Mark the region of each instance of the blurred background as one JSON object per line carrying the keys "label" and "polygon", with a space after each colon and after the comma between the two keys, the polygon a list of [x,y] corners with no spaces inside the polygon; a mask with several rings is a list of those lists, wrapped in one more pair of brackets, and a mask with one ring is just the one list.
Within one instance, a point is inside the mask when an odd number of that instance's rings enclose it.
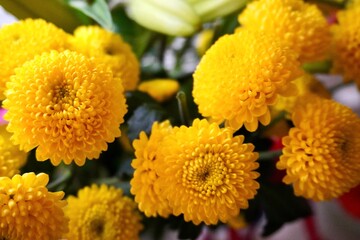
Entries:
{"label": "blurred background", "polygon": [[[250,240],[255,239],[278,240],[334,240],[356,240],[360,239],[360,201],[359,203],[360,188],[357,186],[351,194],[342,199],[316,203],[312,203],[314,214],[312,217],[287,224],[275,233],[266,238],[261,237],[261,233],[262,227],[265,223],[265,218],[260,221],[258,225],[253,228],[244,230],[238,230],[236,236],[232,234],[228,229],[220,229],[213,233],[206,229],[198,239],[203,240],[217,239],[221,240],[244,239]],[[338,87],[342,81],[341,76],[331,76],[324,74],[316,77],[330,89],[335,89],[332,94],[334,99],[339,102],[350,107],[360,116],[360,91],[356,88],[355,84],[348,84]],[[15,17],[8,13],[0,6],[0,27],[4,24],[8,24],[17,20]],[[169,230],[165,239],[176,239],[177,233]]]}

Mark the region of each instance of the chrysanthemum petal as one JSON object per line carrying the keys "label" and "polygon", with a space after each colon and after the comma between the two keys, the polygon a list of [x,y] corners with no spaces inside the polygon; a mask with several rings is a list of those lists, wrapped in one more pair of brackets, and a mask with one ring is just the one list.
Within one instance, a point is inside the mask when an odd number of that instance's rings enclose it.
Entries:
{"label": "chrysanthemum petal", "polygon": [[70,39],[71,46],[70,47],[71,50],[77,51],[90,57],[95,57],[110,67],[113,72],[114,76],[121,79],[125,90],[135,90],[139,79],[140,69],[139,62],[132,50],[130,45],[124,41],[120,35],[106,30],[98,26],[81,26],[74,30],[73,38]]}
{"label": "chrysanthemum petal", "polygon": [[332,27],[333,35],[332,53],[333,67],[333,72],[340,73],[343,75],[345,81],[353,80],[357,85],[358,89],[360,89],[360,70],[359,66],[360,58],[360,36],[359,32],[360,24],[360,18],[358,17],[360,13],[360,4],[358,3],[352,5],[347,9],[338,12],[337,17],[338,23]]}
{"label": "chrysanthemum petal", "polygon": [[11,178],[5,177],[0,177],[0,236],[10,239],[15,239],[30,240],[37,239],[41,240],[56,239],[60,239],[68,230],[68,220],[65,216],[63,209],[66,205],[66,201],[61,199],[64,197],[64,192],[49,192],[46,188],[49,178],[47,174],[41,173],[37,175],[33,173],[26,173],[22,175],[17,174]]}
{"label": "chrysanthemum petal", "polygon": [[66,34],[62,29],[56,27],[56,26],[41,19],[26,19],[11,24],[2,26],[0,29],[0,64],[1,68],[0,75],[0,99],[4,100],[4,92],[6,87],[6,83],[10,80],[10,76],[14,74],[15,68],[21,66],[22,64],[38,55],[51,50],[56,50],[61,51],[67,48],[70,35]]}
{"label": "chrysanthemum petal", "polygon": [[332,100],[325,99],[319,98],[312,98],[310,102],[305,100],[296,105],[293,115],[294,128],[290,129],[289,135],[283,138],[284,149],[283,154],[277,164],[277,168],[282,169],[286,169],[287,174],[282,181],[288,184],[293,184],[294,188],[295,194],[318,201],[322,200],[326,200],[338,197],[360,183],[360,177],[358,173],[360,170],[360,164],[358,160],[360,157],[360,139],[359,135],[360,129],[360,119],[351,109],[340,104]]}
{"label": "chrysanthemum petal", "polygon": [[137,206],[131,199],[123,195],[122,190],[104,185],[99,186],[93,185],[79,190],[77,197],[73,196],[68,196],[68,205],[65,210],[66,216],[70,218],[69,225],[69,232],[66,236],[67,239],[89,240],[100,239],[139,239],[139,234],[143,227],[141,223],[141,219],[140,215],[137,211]]}
{"label": "chrysanthemum petal", "polygon": [[144,131],[140,133],[139,139],[134,140],[133,144],[136,158],[132,161],[131,165],[135,169],[133,178],[130,182],[131,186],[131,193],[135,195],[135,200],[139,205],[139,209],[144,212],[147,217],[159,215],[163,217],[168,217],[171,213],[171,209],[166,198],[162,198],[161,192],[162,190],[158,182],[158,174],[155,170],[159,160],[158,151],[160,144],[164,137],[173,131],[173,129],[168,120],[161,123],[156,122],[153,124],[150,137],[148,138]]}
{"label": "chrysanthemum petal", "polygon": [[274,34],[285,44],[299,53],[300,62],[323,60],[327,55],[331,38],[329,27],[325,18],[322,13],[315,4],[306,3],[302,0],[259,0],[248,4],[245,10],[239,15],[238,19],[241,25],[246,28],[253,29],[269,33]]}
{"label": "chrysanthemum petal", "polygon": [[159,176],[158,182],[162,190],[161,194],[163,198],[167,199],[174,215],[178,215],[183,214],[185,221],[191,221],[195,224],[199,224],[204,221],[207,224],[215,224],[219,221],[225,222],[239,213],[240,209],[249,207],[247,201],[254,197],[259,186],[255,180],[259,174],[251,174],[257,169],[258,165],[255,161],[258,157],[257,153],[252,152],[254,148],[251,144],[243,144],[244,136],[238,136],[232,137],[232,128],[221,128],[215,123],[210,124],[206,119],[200,120],[196,119],[190,127],[183,126],[174,128],[173,132],[165,136],[159,147],[159,152],[160,156],[155,169]]}
{"label": "chrysanthemum petal", "polygon": [[11,138],[11,134],[7,131],[6,130],[6,125],[0,125],[0,177],[5,177],[3,176],[11,177],[20,172],[19,171],[19,170],[26,162],[28,154],[25,152],[20,150],[18,145],[14,145],[10,139]]}
{"label": "chrysanthemum petal", "polygon": [[199,106],[199,111],[203,116],[212,118],[217,122],[225,121],[225,124],[237,130],[244,124],[248,131],[256,131],[260,117],[263,124],[269,124],[269,114],[268,106],[274,104],[278,95],[290,95],[296,93],[293,89],[295,85],[290,84],[293,80],[302,74],[297,59],[297,55],[291,50],[281,44],[278,39],[271,35],[265,35],[258,32],[243,29],[237,33],[221,37],[205,54],[198,65],[194,74],[194,83],[193,94],[195,103]]}
{"label": "chrysanthemum petal", "polygon": [[3,107],[8,110],[4,117],[9,122],[7,130],[13,133],[12,139],[16,144],[20,144],[20,149],[27,151],[37,147],[36,156],[41,161],[48,159],[56,166],[62,161],[68,164],[73,161],[79,165],[83,165],[86,158],[98,158],[101,152],[107,150],[107,142],[111,142],[120,135],[119,125],[124,121],[123,117],[127,110],[121,81],[113,77],[112,73],[108,68],[92,58],[88,58],[81,54],[67,50],[63,52],[52,51],[38,56],[18,68],[7,85],[6,99],[3,103]]}

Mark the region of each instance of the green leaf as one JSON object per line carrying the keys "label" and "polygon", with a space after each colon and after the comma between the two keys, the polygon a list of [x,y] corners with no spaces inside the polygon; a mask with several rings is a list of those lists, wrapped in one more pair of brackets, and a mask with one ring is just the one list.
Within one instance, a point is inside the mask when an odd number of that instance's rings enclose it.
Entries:
{"label": "green leaf", "polygon": [[134,170],[132,166],[131,165],[133,158],[134,160],[134,155],[129,153],[123,152],[125,153],[122,153],[121,157],[119,160],[121,164],[118,168],[116,174],[118,176],[121,178],[123,178],[127,176],[132,177]]}
{"label": "green leaf", "polygon": [[69,181],[72,175],[71,168],[72,165],[68,165],[62,164],[57,167],[56,167],[53,175],[53,179],[47,186],[47,188],[51,191],[59,191],[63,189],[64,189],[65,186],[67,181]]}
{"label": "green leaf", "polygon": [[243,11],[242,10],[241,8],[240,10],[229,15],[221,19],[220,23],[215,27],[215,34],[213,39],[214,43],[217,39],[226,34],[232,34],[237,27],[239,27],[238,18],[239,12]]}
{"label": "green leaf", "polygon": [[152,124],[156,121],[160,121],[159,122],[164,120],[168,117],[165,111],[159,105],[151,103],[144,103],[144,104],[140,106],[134,111],[133,115],[129,118],[128,123],[128,136],[130,140],[131,141],[132,141],[138,137],[141,131],[145,131],[148,135],[151,131]]}
{"label": "green leaf", "polygon": [[143,54],[148,46],[151,38],[153,34],[150,30],[144,28],[128,17],[123,7],[117,7],[111,11],[112,16],[114,24],[114,31],[118,33],[122,36],[124,40],[132,46],[132,49],[136,56],[140,59]]}
{"label": "green leaf", "polygon": [[156,104],[155,100],[153,99],[147,94],[143,92],[139,91],[128,91],[126,92],[125,93],[126,99],[126,103],[128,106],[128,111],[126,115],[125,116],[125,120],[127,123],[128,118],[132,116],[134,111],[141,105],[146,102],[147,103],[151,103]]}
{"label": "green leaf", "polygon": [[310,73],[329,73],[329,72],[332,67],[332,63],[330,60],[326,60],[324,61],[312,62],[303,64],[303,66],[302,66],[304,70]]}
{"label": "green leaf", "polygon": [[85,16],[81,14],[74,9],[68,6],[65,0],[53,0],[49,1],[37,0],[0,0],[0,5],[10,13],[19,19],[34,18],[41,18],[49,22],[51,22],[68,32],[71,32],[77,27],[84,24],[89,23],[89,19]]}
{"label": "green leaf", "polygon": [[262,234],[264,236],[268,236],[270,235],[282,227],[283,224],[302,218],[309,216],[313,213],[312,212],[307,200],[301,197],[294,196],[293,190],[290,186],[282,184],[263,184],[260,189],[258,194],[264,210],[267,221]]}
{"label": "green leaf", "polygon": [[21,168],[21,173],[30,172],[35,172],[36,174],[41,173],[43,173],[52,174],[55,168],[51,163],[49,160],[45,161],[37,161],[35,151],[36,153],[36,149],[34,149],[30,151],[25,165]]}
{"label": "green leaf", "polygon": [[104,28],[110,31],[114,31],[114,26],[111,15],[110,10],[105,0],[95,0],[90,2],[92,3],[88,3],[88,1],[82,0],[69,0],[68,4],[72,7],[78,10],[88,16],[94,20]]}

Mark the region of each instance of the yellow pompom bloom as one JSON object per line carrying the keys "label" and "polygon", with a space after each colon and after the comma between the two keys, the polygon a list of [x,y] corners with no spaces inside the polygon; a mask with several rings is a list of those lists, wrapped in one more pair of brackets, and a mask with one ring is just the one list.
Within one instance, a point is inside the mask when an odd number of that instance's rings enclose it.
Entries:
{"label": "yellow pompom bloom", "polygon": [[184,126],[174,128],[173,133],[166,136],[159,147],[159,163],[156,164],[156,170],[159,175],[159,185],[163,198],[167,198],[172,209],[174,215],[178,216],[183,213],[185,221],[191,221],[195,224],[199,224],[204,221],[207,224],[217,224],[219,220],[223,222],[227,222],[233,217],[238,215],[241,209],[248,208],[248,200],[253,198],[256,194],[259,187],[259,183],[255,180],[260,174],[253,170],[259,168],[256,161],[258,157],[258,153],[253,152],[254,148],[252,144],[243,144],[244,136],[232,136],[232,129],[228,128],[221,128],[215,123],[210,123],[206,120],[195,119],[191,127]]}
{"label": "yellow pompom bloom", "polygon": [[41,19],[28,19],[20,21],[8,25],[4,25],[0,30],[0,64],[1,68],[0,75],[0,99],[2,100],[5,98],[3,94],[6,87],[6,82],[10,81],[10,76],[14,74],[14,69],[20,66],[25,62],[32,59],[35,56],[44,52],[52,50],[57,50],[61,51],[67,47],[69,35],[51,23],[49,23]]}
{"label": "yellow pompom bloom", "polygon": [[19,171],[19,170],[26,162],[28,154],[25,152],[20,150],[18,145],[15,145],[10,141],[11,135],[7,130],[6,132],[6,125],[0,125],[0,177],[11,177],[20,172]]}
{"label": "yellow pompom bloom", "polygon": [[277,39],[270,35],[266,35],[244,29],[235,34],[223,36],[208,50],[199,63],[193,76],[194,80],[193,94],[195,103],[198,105],[200,113],[206,117],[210,117],[217,122],[221,122],[225,120],[225,124],[236,130],[245,125],[246,129],[250,131],[255,131],[258,127],[259,120],[264,125],[268,125],[271,119],[268,106],[274,104],[278,95],[291,96],[297,93],[295,85],[291,82],[302,74],[297,60],[297,56],[294,52],[280,44]]}
{"label": "yellow pompom bloom", "polygon": [[205,53],[211,45],[212,41],[214,37],[215,33],[214,29],[205,29],[199,33],[196,39],[195,45],[198,55],[201,56],[205,54]]}
{"label": "yellow pompom bloom", "polygon": [[334,72],[343,74],[344,80],[347,81],[354,80],[360,90],[360,69],[359,65],[360,59],[360,35],[359,31],[360,27],[360,4],[355,4],[345,10],[337,12],[338,23],[332,27],[333,33],[333,45],[332,50],[333,70]]}
{"label": "yellow pompom bloom", "polygon": [[298,98],[305,95],[314,94],[321,97],[330,99],[332,97],[331,96],[330,92],[326,89],[324,85],[313,76],[309,74],[304,74],[302,77],[298,78],[294,81],[298,88],[298,95],[296,96],[292,96],[288,97],[280,96],[278,99],[277,103],[273,106],[276,110],[280,111],[284,110],[288,113],[292,113],[295,107]]}
{"label": "yellow pompom bloom", "polygon": [[132,180],[130,181],[131,187],[131,193],[135,195],[135,200],[139,205],[139,209],[144,212],[147,217],[155,217],[159,215],[163,217],[168,217],[172,212],[167,200],[161,197],[160,192],[161,191],[158,185],[158,174],[156,171],[156,166],[158,162],[158,151],[160,144],[164,137],[172,132],[172,127],[169,121],[165,121],[161,123],[156,122],[153,124],[150,137],[148,137],[144,131],[140,133],[139,139],[134,140],[133,144],[135,151],[135,158],[132,162],[132,166],[135,170]]}
{"label": "yellow pompom bloom", "polygon": [[123,117],[127,110],[121,81],[113,77],[112,73],[106,66],[101,64],[95,59],[90,59],[79,53],[68,51],[60,52],[53,51],[36,57],[32,60],[17,68],[16,73],[7,85],[8,89],[5,94],[7,98],[3,103],[3,107],[9,111],[3,117],[9,121],[7,130],[13,133],[12,139],[15,144],[20,144],[20,149],[28,151],[36,147],[36,157],[40,162],[49,159],[54,165],[58,165],[62,160],[68,165],[73,161],[79,165],[83,165],[86,159],[98,158],[101,152],[107,149],[107,143],[112,141],[120,135],[119,125],[124,121]]}
{"label": "yellow pompom bloom", "polygon": [[277,164],[277,169],[286,169],[286,175],[283,180],[286,184],[293,184],[294,189],[296,196],[301,196],[318,201],[331,199],[338,197],[360,183],[360,177],[359,173],[360,169],[360,118],[349,108],[331,100],[323,99],[318,97],[305,104],[298,105],[292,116],[293,122],[295,126],[290,130],[289,135],[283,138],[284,147],[282,156]]}
{"label": "yellow pompom bloom", "polygon": [[331,39],[330,30],[325,17],[322,14],[315,4],[304,3],[303,0],[260,0],[249,3],[244,11],[238,17],[240,24],[247,28],[258,30],[276,35],[282,42],[299,53],[299,58],[301,62],[305,62],[321,60],[326,57]]}
{"label": "yellow pompom bloom", "polygon": [[86,187],[79,190],[77,197],[73,196],[68,196],[68,205],[65,209],[65,214],[70,218],[69,227],[69,231],[65,238],[71,240],[101,240],[105,239],[134,240],[139,239],[139,234],[143,227],[141,223],[141,217],[137,210],[136,203],[128,197],[124,196],[122,190],[111,186],[102,185],[98,186],[94,184],[90,187]]}
{"label": "yellow pompom bloom", "polygon": [[135,90],[139,80],[140,68],[138,60],[132,50],[130,45],[125,42],[120,35],[106,30],[98,26],[80,26],[74,32],[74,36],[71,40],[71,49],[92,57],[98,58],[103,62],[110,67],[113,72],[114,76],[122,79],[124,90]]}
{"label": "yellow pompom bloom", "polygon": [[48,175],[43,173],[36,175],[33,173],[26,173],[22,175],[17,174],[11,178],[5,177],[0,177],[0,235],[1,239],[41,240],[60,239],[62,235],[68,231],[68,220],[65,216],[64,212],[64,208],[67,204],[65,200],[62,200],[64,196],[64,192],[49,192],[46,186],[49,180]]}
{"label": "yellow pompom bloom", "polygon": [[169,99],[176,94],[180,87],[180,86],[177,80],[173,79],[153,79],[151,80],[145,81],[140,83],[138,87],[139,92],[140,91],[145,92],[148,94],[157,101],[159,102],[163,102]]}

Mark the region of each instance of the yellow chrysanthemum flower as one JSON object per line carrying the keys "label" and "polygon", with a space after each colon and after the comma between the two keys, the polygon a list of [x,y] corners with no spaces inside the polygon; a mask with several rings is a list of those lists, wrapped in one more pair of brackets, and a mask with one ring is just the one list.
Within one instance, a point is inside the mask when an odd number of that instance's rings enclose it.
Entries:
{"label": "yellow chrysanthemum flower", "polygon": [[126,90],[135,90],[139,80],[140,68],[139,63],[129,44],[128,44],[117,34],[106,30],[98,26],[80,26],[74,32],[74,36],[71,40],[71,49],[82,53],[88,56],[97,57],[112,69],[114,76],[122,79],[124,88]]}
{"label": "yellow chrysanthemum flower", "polygon": [[40,162],[49,159],[54,165],[58,165],[62,160],[68,165],[74,160],[76,164],[83,165],[86,159],[98,158],[101,152],[107,149],[107,142],[111,142],[120,135],[119,125],[124,121],[123,117],[127,110],[121,81],[113,77],[112,73],[105,65],[101,64],[95,59],[90,59],[79,53],[68,51],[60,52],[53,51],[36,57],[32,60],[17,68],[16,73],[7,85],[8,89],[5,93],[7,98],[3,103],[3,107],[9,111],[3,117],[9,121],[7,130],[13,133],[12,139],[15,144],[20,144],[20,149],[28,151],[36,147],[36,157]]}
{"label": "yellow chrysanthemum flower", "polygon": [[244,136],[232,136],[232,129],[228,128],[221,128],[215,123],[210,123],[206,120],[195,119],[191,127],[184,126],[174,128],[173,133],[165,136],[159,147],[159,160],[155,167],[159,175],[158,181],[161,195],[168,200],[175,216],[183,214],[185,221],[191,221],[195,224],[199,224],[204,221],[207,224],[217,224],[219,220],[223,222],[227,222],[233,217],[239,215],[240,209],[248,208],[248,200],[253,198],[257,192],[259,185],[255,179],[260,175],[253,170],[258,169],[258,163],[254,161],[259,157],[257,153],[253,152],[254,148],[252,144],[243,144]]}
{"label": "yellow chrysanthemum flower", "polygon": [[202,115],[206,117],[210,117],[218,122],[226,121],[226,125],[231,127],[236,130],[240,128],[244,124],[247,130],[254,131],[258,128],[258,120],[264,125],[270,124],[270,112],[268,106],[274,104],[278,95],[291,96],[297,93],[295,85],[290,82],[302,74],[297,60],[297,56],[294,52],[280,44],[277,39],[270,35],[264,35],[261,33],[243,29],[237,33],[221,37],[205,54],[198,65],[194,74],[194,81],[193,94],[195,103],[198,104],[199,110]]}
{"label": "yellow chrysanthemum flower", "polygon": [[0,99],[2,100],[5,98],[3,94],[6,87],[6,82],[10,81],[10,76],[14,74],[14,69],[20,66],[25,62],[32,59],[35,56],[44,52],[52,50],[57,50],[61,51],[67,47],[69,35],[62,30],[56,27],[56,26],[41,19],[28,19],[20,21],[8,25],[4,25],[0,30],[0,64],[1,68],[0,75]]}
{"label": "yellow chrysanthemum flower", "polygon": [[324,85],[313,76],[309,74],[304,74],[303,76],[299,78],[294,81],[298,88],[298,95],[296,96],[292,96],[288,97],[280,96],[277,101],[275,105],[273,105],[274,109],[278,110],[279,111],[285,111],[288,113],[292,113],[295,107],[297,99],[302,96],[313,94],[326,98],[330,99],[332,97],[331,96],[330,92],[326,89]]}
{"label": "yellow chrysanthemum flower", "polygon": [[331,39],[330,30],[325,17],[322,14],[315,4],[310,4],[306,3],[302,0],[260,0],[249,3],[244,11],[238,17],[240,24],[247,28],[258,30],[276,35],[282,42],[298,52],[300,61],[305,62],[321,60],[326,57]]}
{"label": "yellow chrysanthemum flower", "polygon": [[141,223],[141,217],[137,210],[136,203],[128,197],[124,196],[122,190],[111,186],[101,185],[102,186],[93,185],[90,187],[86,187],[80,190],[77,197],[73,196],[68,196],[68,205],[65,209],[65,214],[70,218],[69,227],[69,231],[65,239],[88,240],[101,240],[105,239],[134,240],[139,239],[139,233],[143,227]]}
{"label": "yellow chrysanthemum flower", "polygon": [[138,89],[140,91],[145,92],[148,94],[157,101],[159,102],[163,102],[169,99],[175,95],[178,90],[179,90],[180,86],[177,80],[173,79],[169,79],[163,78],[165,79],[154,79],[142,82],[139,84]]}
{"label": "yellow chrysanthemum flower", "polygon": [[343,74],[344,80],[347,81],[353,80],[357,85],[358,89],[360,89],[360,64],[359,66],[360,58],[360,35],[359,31],[360,27],[360,18],[358,17],[360,14],[360,4],[355,4],[346,9],[337,13],[338,24],[337,24],[332,27],[333,33],[333,45],[332,50],[333,70],[334,72]]}
{"label": "yellow chrysanthemum flower", "polygon": [[11,177],[19,173],[19,169],[24,165],[27,159],[27,153],[23,151],[19,150],[19,146],[18,145],[14,145],[10,140],[11,134],[7,131],[6,130],[6,125],[0,125],[0,177]]}
{"label": "yellow chrysanthemum flower", "polygon": [[360,177],[359,173],[360,169],[360,119],[351,109],[331,100],[319,98],[312,99],[305,104],[297,105],[296,109],[293,113],[293,122],[295,126],[290,130],[289,135],[283,138],[284,147],[282,156],[277,164],[277,168],[282,169],[286,169],[287,174],[282,181],[288,184],[293,184],[295,194],[318,201],[325,200],[338,197],[360,183]]}
{"label": "yellow chrysanthemum flower", "polygon": [[145,132],[140,133],[139,139],[134,140],[133,145],[135,149],[135,154],[136,158],[132,161],[132,167],[135,169],[133,177],[130,183],[131,185],[131,193],[135,195],[135,200],[139,205],[139,209],[144,212],[147,217],[155,216],[159,215],[163,217],[168,217],[172,212],[167,200],[161,197],[160,192],[161,191],[158,185],[158,175],[156,171],[156,165],[158,161],[158,149],[164,137],[172,132],[172,127],[169,121],[166,121],[161,123],[155,122],[152,127],[151,135],[148,138]]}
{"label": "yellow chrysanthemum flower", "polygon": [[0,238],[3,239],[39,240],[60,239],[62,235],[68,231],[68,220],[65,216],[63,210],[66,204],[66,200],[62,200],[64,196],[64,192],[49,192],[46,186],[49,180],[48,175],[43,173],[36,175],[33,173],[26,173],[22,175],[17,174],[11,178],[7,177],[0,177]]}

